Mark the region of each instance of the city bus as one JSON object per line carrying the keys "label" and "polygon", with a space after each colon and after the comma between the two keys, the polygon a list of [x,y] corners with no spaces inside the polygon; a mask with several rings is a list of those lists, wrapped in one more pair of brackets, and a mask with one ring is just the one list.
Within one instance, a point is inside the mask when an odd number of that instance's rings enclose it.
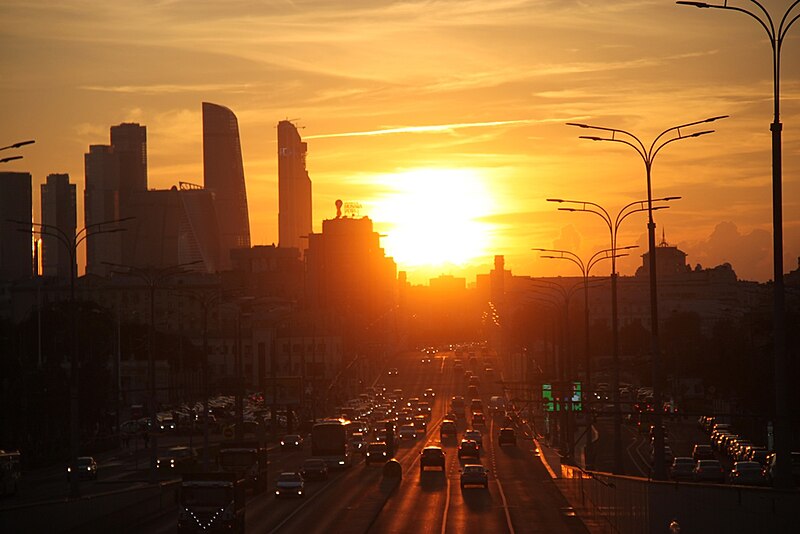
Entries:
{"label": "city bus", "polygon": [[311,432],[311,456],[325,460],[329,467],[334,468],[348,467],[352,465],[354,452],[350,442],[352,435],[357,429],[357,425],[346,419],[328,419],[315,422]]}
{"label": "city bus", "polygon": [[18,492],[21,475],[20,453],[16,451],[14,452],[7,452],[0,449],[0,495],[14,495]]}

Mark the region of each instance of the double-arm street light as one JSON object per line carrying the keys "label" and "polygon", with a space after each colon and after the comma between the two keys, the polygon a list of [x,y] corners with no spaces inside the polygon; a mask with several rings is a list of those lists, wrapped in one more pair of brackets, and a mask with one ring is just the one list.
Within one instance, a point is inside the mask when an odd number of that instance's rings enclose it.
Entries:
{"label": "double-arm street light", "polygon": [[150,430],[149,434],[150,446],[150,470],[149,479],[151,483],[157,482],[157,440],[158,428],[156,411],[155,360],[154,354],[155,312],[155,306],[154,302],[156,289],[172,277],[188,273],[185,268],[202,262],[199,260],[192,262],[160,268],[156,267],[138,267],[107,262],[103,263],[118,269],[115,273],[136,278],[145,283],[149,290],[150,317],[148,335],[148,368],[149,398],[148,407],[150,414]]}
{"label": "double-arm street light", "polygon": [[[606,224],[610,232],[612,319],[612,390],[614,408],[613,417],[614,436],[613,459],[614,472],[618,474],[624,474],[624,468],[622,450],[622,420],[620,408],[619,389],[619,376],[620,370],[618,328],[616,259],[617,255],[617,238],[620,225],[627,217],[635,213],[647,211],[652,215],[652,210],[667,209],[666,205],[653,206],[654,203],[676,200],[682,198],[677,196],[671,196],[654,199],[640,200],[627,204],[613,218],[607,210],[597,203],[586,201],[548,198],[547,201],[570,205],[566,207],[558,207],[560,211],[592,213],[600,217]],[[651,255],[651,268],[654,255],[652,250]],[[663,433],[662,435],[662,455],[663,453]]]}
{"label": "double-arm street light", "polygon": [[[65,248],[69,256],[70,274],[69,280],[70,328],[71,345],[69,383],[70,398],[69,402],[70,418],[70,465],[74,470],[80,451],[79,399],[79,365],[77,335],[77,311],[75,307],[75,286],[77,275],[77,268],[76,259],[78,246],[90,237],[100,234],[114,233],[124,231],[118,224],[131,219],[129,218],[96,223],[86,226],[74,234],[64,232],[61,228],[53,225],[9,219],[9,222],[19,225],[18,231],[28,234],[32,233],[54,238]],[[70,497],[80,497],[80,476],[70,476]],[[13,147],[32,143],[35,141],[27,141],[10,146]],[[32,223],[33,230],[29,229]],[[115,227],[109,228],[110,224]]]}
{"label": "double-arm street light", "polygon": [[[35,140],[27,140],[25,141],[21,141],[4,147],[0,147],[0,151],[19,148],[23,146],[35,143]],[[0,163],[4,163],[24,158],[20,155],[16,155],[14,156],[0,158]]]}
{"label": "double-arm street light", "polygon": [[719,9],[743,13],[756,20],[765,31],[770,41],[772,52],[773,82],[773,121],[770,126],[772,151],[773,233],[773,247],[774,287],[773,292],[774,371],[775,407],[774,443],[776,454],[776,461],[774,481],[776,487],[788,487],[792,484],[790,455],[791,445],[791,428],[789,415],[788,374],[786,347],[786,324],[783,251],[782,192],[782,125],[780,121],[780,86],[781,52],[786,35],[791,27],[800,17],[795,8],[800,4],[800,0],[795,0],[784,12],[777,27],[767,9],[757,0],[748,0],[758,9],[753,11],[732,5],[726,0],[723,4],[712,4],[701,2],[678,1],[677,4],[705,8]]}
{"label": "double-arm street light", "polygon": [[[589,295],[589,278],[591,270],[596,264],[603,260],[627,256],[627,253],[619,254],[609,249],[598,251],[585,262],[576,254],[567,250],[539,248],[535,248],[531,250],[546,253],[540,257],[547,259],[568,260],[579,267],[583,279],[584,297],[584,356],[585,378],[583,388],[585,399],[592,398],[590,332]],[[589,431],[584,451],[585,465],[588,469],[591,462],[591,432]],[[628,250],[639,247],[635,245],[618,248],[617,250]],[[583,404],[585,410],[589,411],[590,403],[586,400]]]}
{"label": "double-arm street light", "polygon": [[722,115],[674,126],[666,129],[656,136],[648,148],[639,137],[625,130],[577,123],[567,123],[568,125],[605,132],[604,136],[579,136],[583,139],[621,143],[634,149],[645,164],[647,196],[650,298],[651,312],[651,357],[653,380],[653,396],[657,414],[656,429],[654,433],[654,458],[653,474],[655,479],[663,480],[667,477],[663,459],[664,443],[662,430],[660,425],[661,395],[661,356],[658,329],[658,318],[655,225],[653,218],[651,176],[652,166],[656,157],[664,147],[676,141],[703,136],[714,132],[714,130],[684,131],[699,125],[714,122],[729,116]]}

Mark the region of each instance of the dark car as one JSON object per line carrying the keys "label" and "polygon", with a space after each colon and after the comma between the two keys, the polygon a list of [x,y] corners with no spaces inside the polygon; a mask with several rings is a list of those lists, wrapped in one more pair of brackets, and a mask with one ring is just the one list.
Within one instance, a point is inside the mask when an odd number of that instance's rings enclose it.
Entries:
{"label": "dark car", "polygon": [[301,449],[303,445],[303,439],[300,435],[294,434],[290,434],[282,437],[280,441],[281,449],[284,450],[297,449]]}
{"label": "dark car", "polygon": [[196,451],[192,448],[184,446],[176,446],[163,451],[156,460],[156,465],[157,469],[178,474],[181,474],[194,471],[197,466],[198,456]]}
{"label": "dark car", "polygon": [[714,459],[714,454],[711,445],[705,444],[695,444],[692,453],[692,457],[695,461],[700,460],[707,460]]}
{"label": "dark car", "polygon": [[501,428],[498,438],[498,442],[500,446],[508,444],[509,445],[516,445],[516,431],[512,428]]}
{"label": "dark car", "polygon": [[455,421],[446,419],[441,422],[440,428],[440,438],[443,442],[447,439],[455,439],[457,433],[457,429]]}
{"label": "dark car", "polygon": [[387,444],[384,442],[372,442],[367,447],[365,457],[365,465],[368,465],[372,463],[384,463],[390,458],[388,451]]}
{"label": "dark car", "polygon": [[484,489],[488,488],[488,469],[479,464],[466,464],[461,471],[460,482],[461,489],[463,489],[467,486],[472,485],[482,486]]}
{"label": "dark car", "polygon": [[480,447],[476,441],[472,440],[463,439],[460,444],[458,450],[458,456],[459,460],[466,458],[471,458],[480,459]]}
{"label": "dark car", "polygon": [[725,472],[721,464],[718,460],[698,460],[695,465],[693,472],[693,480],[699,482],[706,482],[725,483]]}
{"label": "dark car", "polygon": [[728,480],[731,484],[744,485],[749,485],[762,486],[767,485],[767,479],[762,470],[762,466],[758,462],[750,461],[737,461],[734,465],[729,475]]}
{"label": "dark car", "polygon": [[326,463],[324,460],[316,458],[308,458],[303,463],[300,472],[304,480],[324,480],[328,478],[328,468]]}
{"label": "dark car", "polygon": [[673,480],[693,480],[693,473],[695,465],[695,460],[690,457],[675,457],[669,469],[670,478]]}
{"label": "dark car", "polygon": [[97,465],[93,457],[89,456],[78,457],[73,465],[67,466],[67,480],[70,480],[73,473],[77,474],[78,479],[85,479],[96,480],[97,476]]}
{"label": "dark car", "polygon": [[446,460],[444,451],[439,446],[426,446],[420,454],[420,473],[424,472],[426,467],[439,467],[444,473],[446,466]]}

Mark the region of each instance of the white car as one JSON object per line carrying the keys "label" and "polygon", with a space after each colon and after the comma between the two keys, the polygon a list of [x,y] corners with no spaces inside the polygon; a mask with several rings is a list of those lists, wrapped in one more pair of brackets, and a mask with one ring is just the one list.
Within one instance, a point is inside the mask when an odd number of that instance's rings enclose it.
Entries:
{"label": "white car", "polygon": [[292,495],[300,497],[304,496],[304,480],[301,474],[297,472],[284,472],[279,475],[276,484],[276,489],[275,494],[276,498],[287,495]]}

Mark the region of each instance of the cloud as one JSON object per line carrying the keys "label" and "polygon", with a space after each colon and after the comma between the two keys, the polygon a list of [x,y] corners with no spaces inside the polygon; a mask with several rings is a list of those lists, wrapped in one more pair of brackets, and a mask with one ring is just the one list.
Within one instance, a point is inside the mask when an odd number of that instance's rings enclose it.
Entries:
{"label": "cloud", "polygon": [[725,263],[731,264],[740,279],[753,280],[766,280],[772,278],[772,238],[770,232],[762,229],[756,228],[746,233],[742,233],[735,223],[728,221],[718,223],[709,237],[704,240],[686,243],[679,247],[687,253],[687,261],[691,266],[698,263],[707,268],[712,267]]}
{"label": "cloud", "polygon": [[80,86],[79,89],[102,92],[140,94],[166,94],[192,92],[220,92],[243,93],[256,91],[254,84],[154,84],[150,85],[90,85]]}

